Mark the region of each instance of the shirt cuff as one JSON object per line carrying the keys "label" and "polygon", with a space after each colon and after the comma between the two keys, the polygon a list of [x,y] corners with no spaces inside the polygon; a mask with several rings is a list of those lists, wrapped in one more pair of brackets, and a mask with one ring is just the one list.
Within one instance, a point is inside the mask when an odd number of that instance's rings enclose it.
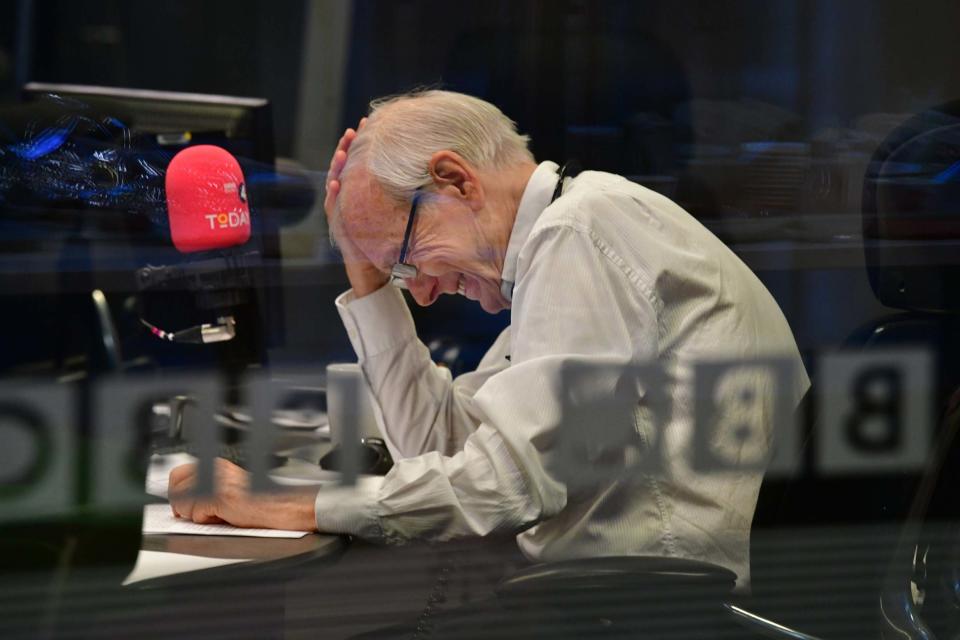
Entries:
{"label": "shirt cuff", "polygon": [[315,519],[319,532],[354,535],[367,540],[382,541],[384,537],[377,513],[378,496],[384,480],[381,476],[365,476],[357,479],[357,483],[352,486],[334,486],[321,488],[315,499]]}
{"label": "shirt cuff", "polygon": [[336,299],[335,304],[343,322],[350,340],[359,359],[374,356],[403,344],[416,337],[416,331],[412,315],[399,289],[388,284],[370,294],[360,298],[354,296],[352,289],[342,294]]}

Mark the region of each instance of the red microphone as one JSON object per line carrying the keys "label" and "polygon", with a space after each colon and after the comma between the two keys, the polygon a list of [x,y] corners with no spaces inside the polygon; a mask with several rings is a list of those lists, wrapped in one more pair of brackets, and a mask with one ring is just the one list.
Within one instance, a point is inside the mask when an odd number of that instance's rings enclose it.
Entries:
{"label": "red microphone", "polygon": [[251,233],[249,209],[243,173],[237,160],[227,150],[211,145],[199,145],[184,149],[174,156],[167,168],[165,184],[170,232],[175,247],[182,253],[187,253],[238,246],[247,242]]}

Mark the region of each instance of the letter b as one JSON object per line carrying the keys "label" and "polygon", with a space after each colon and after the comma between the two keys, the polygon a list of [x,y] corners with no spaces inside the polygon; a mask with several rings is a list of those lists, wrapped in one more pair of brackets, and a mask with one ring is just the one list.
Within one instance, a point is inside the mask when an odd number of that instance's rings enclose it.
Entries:
{"label": "letter b", "polygon": [[895,452],[902,441],[901,404],[902,384],[901,373],[898,369],[888,366],[879,366],[862,371],[852,382],[853,409],[846,419],[845,425],[846,437],[851,446],[865,453],[886,453]]}
{"label": "letter b", "polygon": [[817,422],[817,470],[824,475],[906,472],[922,469],[928,452],[932,427],[930,408],[931,376],[931,361],[928,353],[919,351],[875,351],[867,353],[839,353],[823,356],[818,369],[822,373],[816,385],[818,413]]}

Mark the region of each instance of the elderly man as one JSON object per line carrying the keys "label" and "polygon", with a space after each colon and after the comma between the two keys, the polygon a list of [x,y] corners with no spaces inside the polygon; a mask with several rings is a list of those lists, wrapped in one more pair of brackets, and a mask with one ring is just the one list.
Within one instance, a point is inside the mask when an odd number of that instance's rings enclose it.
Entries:
{"label": "elderly man", "polygon": [[[378,421],[397,464],[386,477],[364,478],[357,487],[270,500],[234,490],[200,502],[175,497],[173,508],[183,516],[263,526],[312,528],[388,541],[515,533],[522,552],[531,560],[547,560],[600,555],[645,554],[695,558],[726,566],[747,580],[749,532],[762,475],[755,468],[720,474],[695,473],[689,465],[693,364],[704,359],[786,358],[796,372],[789,388],[773,389],[761,370],[746,369],[738,383],[760,393],[748,412],[761,426],[760,439],[729,452],[732,459],[762,456],[768,443],[773,392],[786,394],[795,406],[809,385],[792,334],[776,302],[743,262],[671,200],[613,174],[592,172],[566,177],[553,162],[536,163],[514,124],[493,105],[459,93],[428,91],[375,102],[358,132],[346,131],[331,162],[326,209],[353,287],[336,302],[373,397]],[[452,379],[448,371],[435,365],[417,335],[408,307],[392,281],[408,289],[417,304],[430,305],[442,294],[463,294],[491,313],[510,308],[511,326],[498,337],[475,372]],[[648,362],[660,364],[671,409],[658,417],[650,406],[653,393],[631,374]],[[626,413],[606,412],[625,388],[634,388]],[[225,487],[243,487],[243,474],[223,462]],[[174,495],[192,481],[189,468],[172,475]],[[637,464],[654,449],[663,455],[657,466]]]}

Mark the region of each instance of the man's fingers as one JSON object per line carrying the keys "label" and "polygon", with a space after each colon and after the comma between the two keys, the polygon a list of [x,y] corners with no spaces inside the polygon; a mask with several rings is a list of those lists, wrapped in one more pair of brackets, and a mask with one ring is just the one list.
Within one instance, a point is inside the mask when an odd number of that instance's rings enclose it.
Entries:
{"label": "man's fingers", "polygon": [[[357,136],[358,130],[363,128],[366,123],[366,118],[362,118],[357,129],[347,128],[339,140],[336,149],[332,155],[326,181],[326,192],[324,200],[324,208],[328,217],[331,215],[341,188],[340,176],[347,161],[349,148]],[[335,231],[331,229],[331,233],[339,240]]]}
{"label": "man's fingers", "polygon": [[352,129],[348,129],[341,138],[338,144],[336,152],[343,151],[345,155],[346,152],[356,135],[356,131]]}
{"label": "man's fingers", "polygon": [[168,494],[171,496],[180,496],[189,493],[195,483],[193,476],[168,481]]}
{"label": "man's fingers", "polygon": [[196,464],[176,466],[170,473],[168,480],[168,497],[174,517],[188,517],[192,508],[194,499],[187,496],[195,483]]}
{"label": "man's fingers", "polygon": [[349,139],[356,134],[355,130],[351,128],[347,128],[344,133],[341,137],[338,142],[337,149],[342,149],[344,146],[349,144]]}
{"label": "man's fingers", "polygon": [[346,154],[352,140],[355,135],[355,132],[351,134],[349,128],[347,132],[340,139],[334,152],[331,157],[330,165],[328,171],[328,182],[338,176],[342,168],[346,158]]}
{"label": "man's fingers", "polygon": [[188,464],[180,465],[172,469],[168,477],[168,483],[171,487],[195,476],[196,472],[196,463],[190,463]]}
{"label": "man's fingers", "polygon": [[171,509],[175,517],[190,519],[194,509],[195,501],[193,498],[183,497],[172,498],[170,502]]}
{"label": "man's fingers", "polygon": [[348,129],[341,137],[338,141],[337,145],[335,149],[335,153],[332,155],[330,164],[331,170],[333,169],[338,152],[343,151],[349,146],[348,139],[348,133],[350,130]]}
{"label": "man's fingers", "polygon": [[339,149],[334,153],[333,162],[331,169],[329,178],[334,180],[338,178],[346,162],[347,154],[345,149]]}
{"label": "man's fingers", "polygon": [[[229,495],[229,491],[225,494],[221,494],[221,489],[218,485],[217,496],[196,496],[189,494],[196,482],[196,464],[179,466],[171,471],[168,490],[171,510],[175,517],[187,519],[200,524],[220,524],[226,521],[220,516],[218,511],[223,495]],[[237,477],[246,473],[233,463],[217,457],[214,461],[217,484],[231,486],[230,476],[234,476],[233,483],[238,483]]]}
{"label": "man's fingers", "polygon": [[[353,141],[357,135],[357,131],[349,127],[344,133],[339,140],[335,151],[332,155],[327,176],[327,197],[325,200],[325,206],[329,207],[336,195],[339,189],[339,176],[342,171],[347,159],[347,152]],[[365,124],[365,118],[363,118],[358,128]]]}
{"label": "man's fingers", "polygon": [[340,174],[346,161],[347,155],[345,151],[341,149],[338,149],[333,156],[330,169],[327,175],[327,190],[329,195],[331,187],[334,182],[338,182]]}
{"label": "man's fingers", "polygon": [[340,141],[333,157],[334,163],[332,170],[339,174],[346,160],[349,148],[356,137],[356,131],[349,128]]}
{"label": "man's fingers", "polygon": [[332,213],[335,201],[340,189],[340,184],[338,180],[334,179],[327,184],[327,191],[324,204],[324,209],[328,216]]}
{"label": "man's fingers", "polygon": [[225,521],[217,515],[216,509],[212,501],[197,501],[190,499],[179,500],[171,504],[174,516],[191,521],[198,524],[223,524]]}
{"label": "man's fingers", "polygon": [[216,472],[219,474],[231,474],[229,473],[244,475],[247,473],[243,469],[231,461],[217,456],[214,461]]}
{"label": "man's fingers", "polygon": [[225,521],[216,515],[212,508],[206,505],[201,505],[197,508],[195,508],[190,519],[195,523],[200,524],[223,524]]}
{"label": "man's fingers", "polygon": [[338,149],[332,158],[330,172],[328,173],[326,195],[324,202],[325,211],[329,215],[332,210],[341,186],[339,181],[339,177],[347,158],[346,152],[342,149]]}

